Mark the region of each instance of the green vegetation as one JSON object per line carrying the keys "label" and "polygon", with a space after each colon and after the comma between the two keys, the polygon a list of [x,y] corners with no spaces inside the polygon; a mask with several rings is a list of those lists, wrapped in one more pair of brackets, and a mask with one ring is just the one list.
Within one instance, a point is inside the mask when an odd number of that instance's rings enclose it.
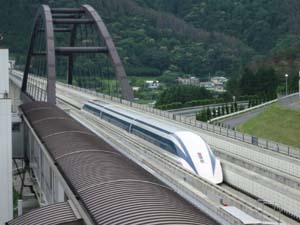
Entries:
{"label": "green vegetation", "polygon": [[199,1],[191,0],[179,1],[181,0],[135,0],[142,5],[146,5],[155,9],[170,12],[196,27],[210,31],[215,31],[232,36],[242,41],[255,50],[260,53],[265,53],[271,50],[283,38],[295,33],[299,34],[298,24],[299,20],[297,8],[300,4],[298,0],[288,0],[284,1],[278,0],[251,1],[247,0],[203,0]]}
{"label": "green vegetation", "polygon": [[256,136],[276,141],[282,143],[298,147],[300,146],[300,138],[299,140],[300,134],[300,111],[291,110],[280,107],[278,104],[274,104],[266,109],[266,110],[254,118],[251,119],[238,127],[238,130]]}
{"label": "green vegetation", "polygon": [[156,103],[156,107],[163,105],[175,103],[179,103],[184,104],[191,101],[203,99],[211,99],[213,98],[212,93],[205,89],[205,88],[193,86],[188,86],[181,85],[173,87],[164,90],[159,97],[159,98]]}
{"label": "green vegetation", "polygon": [[[208,107],[204,109],[197,114],[196,115],[196,119],[200,121],[206,122],[214,118],[222,116],[239,111],[243,110],[246,108],[242,105],[238,106],[237,103],[238,102],[234,102],[223,104],[221,106],[213,107]],[[217,124],[220,126],[222,124],[218,122]]]}
{"label": "green vegetation", "polygon": [[242,95],[243,96],[258,96],[262,98],[273,99],[271,98],[276,98],[277,88],[278,90],[279,81],[278,76],[273,68],[260,67],[255,74],[252,70],[248,69],[250,68],[245,68],[240,77],[236,77],[230,80],[227,84],[227,90],[233,95],[238,96]]}
{"label": "green vegetation", "polygon": [[17,203],[20,195],[13,187],[13,204],[14,208],[17,207]]}

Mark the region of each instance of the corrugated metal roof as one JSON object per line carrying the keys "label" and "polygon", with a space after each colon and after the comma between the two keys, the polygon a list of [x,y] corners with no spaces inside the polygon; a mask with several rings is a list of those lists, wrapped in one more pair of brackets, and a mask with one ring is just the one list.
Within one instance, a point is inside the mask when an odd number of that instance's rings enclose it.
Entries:
{"label": "corrugated metal roof", "polygon": [[72,225],[81,225],[83,224],[81,218],[79,221],[75,215],[71,207],[68,202],[62,202],[54,204],[53,204],[42,207],[29,212],[7,223],[9,225],[61,225],[65,224]]}
{"label": "corrugated metal roof", "polygon": [[96,224],[199,224],[217,224],[216,222],[187,202],[163,184],[149,173],[128,159],[103,140],[81,125],[61,110],[55,106],[40,102],[34,102],[22,105],[21,108],[29,122],[56,162],[60,170],[74,190]]}

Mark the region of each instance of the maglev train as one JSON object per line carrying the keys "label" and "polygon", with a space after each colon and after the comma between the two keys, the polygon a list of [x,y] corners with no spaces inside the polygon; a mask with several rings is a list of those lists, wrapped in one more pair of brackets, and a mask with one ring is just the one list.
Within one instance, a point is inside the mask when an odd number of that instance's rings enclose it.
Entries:
{"label": "maglev train", "polygon": [[155,118],[148,114],[134,111],[101,101],[97,100],[93,100],[85,103],[82,109],[125,130],[154,144],[165,150],[164,153],[168,155],[172,158],[179,164],[188,170],[209,181],[212,183],[217,184],[222,183],[223,179],[223,175],[221,165],[219,159],[217,159],[207,143],[198,135],[189,131],[184,130],[179,126],[168,121]]}

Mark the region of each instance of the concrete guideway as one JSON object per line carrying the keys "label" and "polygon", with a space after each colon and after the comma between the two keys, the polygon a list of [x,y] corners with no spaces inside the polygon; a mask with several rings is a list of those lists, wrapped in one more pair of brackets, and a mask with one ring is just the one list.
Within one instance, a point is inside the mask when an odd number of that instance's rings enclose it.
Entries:
{"label": "concrete guideway", "polygon": [[292,188],[286,185],[283,185],[272,179],[267,177],[262,176],[257,173],[239,166],[237,166],[233,163],[222,159],[222,167],[224,170],[224,174],[226,182],[232,186],[237,187],[238,189],[257,197],[259,199],[261,199],[266,203],[278,208],[280,211],[284,211],[293,215],[296,216],[300,215],[300,191]]}
{"label": "concrete guideway", "polygon": [[[120,129],[110,124],[84,112],[77,112],[71,109],[71,115],[82,123],[90,128],[101,137],[105,138],[107,140],[126,155],[141,165],[171,187],[176,191],[198,207],[211,215],[211,213],[217,213],[215,218],[218,218],[218,214],[229,219],[227,215],[220,211],[221,204],[220,203],[221,199],[226,202],[237,207],[242,208],[248,213],[259,217],[255,208],[255,206],[252,206],[235,197],[231,196],[228,192],[227,194],[216,185],[212,185],[191,173],[183,169],[182,167],[171,161],[169,157],[163,156],[161,150],[155,146]],[[209,209],[204,208],[209,206]]]}
{"label": "concrete guideway", "polygon": [[[65,98],[65,97],[64,96],[64,98]],[[68,100],[67,99],[67,101],[68,101]]]}

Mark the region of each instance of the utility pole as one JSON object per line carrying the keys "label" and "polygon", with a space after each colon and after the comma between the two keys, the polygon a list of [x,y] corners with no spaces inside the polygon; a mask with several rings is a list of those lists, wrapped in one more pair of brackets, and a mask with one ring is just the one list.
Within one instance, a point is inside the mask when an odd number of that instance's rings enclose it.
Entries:
{"label": "utility pole", "polygon": [[299,71],[299,105],[300,103],[300,69]]}
{"label": "utility pole", "polygon": [[285,74],[286,82],[286,97],[288,94],[288,74]]}

